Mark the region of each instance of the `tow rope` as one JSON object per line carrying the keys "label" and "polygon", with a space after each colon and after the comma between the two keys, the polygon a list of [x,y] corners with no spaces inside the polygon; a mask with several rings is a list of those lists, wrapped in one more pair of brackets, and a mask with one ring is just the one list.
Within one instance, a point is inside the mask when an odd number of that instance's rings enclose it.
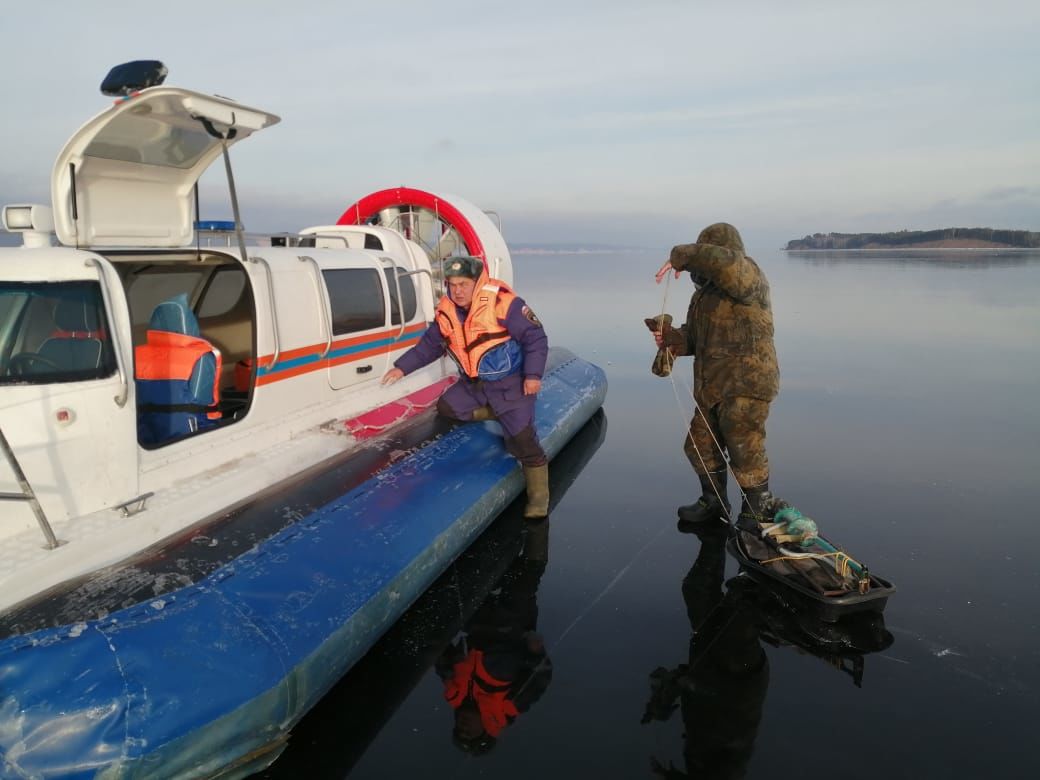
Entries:
{"label": "tow rope", "polygon": [[[675,359],[667,345],[662,345],[654,362],[652,371],[659,376],[667,376],[670,381],[683,424],[686,425],[687,416],[683,406],[675,376],[672,369]],[[707,430],[728,471],[732,473],[742,500],[746,502],[747,496],[737,479],[726,450],[721,446],[707,418],[696,402],[692,384],[687,391],[694,404],[693,415],[700,414],[704,421]],[[665,313],[671,280],[674,274],[670,271],[665,274],[665,284],[660,315],[647,321],[647,326],[652,321],[661,324],[663,333],[665,324],[671,326],[672,316]],[[690,421],[686,437],[689,441],[705,474],[710,473],[702,454],[693,438],[692,421]],[[729,523],[733,520],[727,508],[728,504],[727,496],[721,494],[714,480],[710,480],[713,490],[720,503],[722,513]],[[659,373],[658,368],[665,369]]]}
{"label": "tow rope", "polygon": [[[854,581],[859,592],[864,593],[870,589],[870,579],[867,567],[857,561],[819,535],[816,522],[795,507],[783,506],[774,514],[772,523],[761,524],[758,529],[758,535],[780,553],[780,555],[758,561],[762,565],[796,559],[830,560],[837,575],[842,579]],[[794,543],[801,549],[792,549],[786,546]]]}
{"label": "tow rope", "polygon": [[[870,575],[866,567],[819,535],[816,522],[788,503],[771,498],[772,507],[766,511],[773,521],[768,523],[756,524],[757,528],[744,530],[758,535],[780,554],[757,562],[762,565],[799,559],[830,560],[838,577],[852,583],[861,594],[870,590]],[[680,415],[685,419],[685,412],[672,368],[675,358],[663,344],[652,366],[653,373],[670,378]],[[721,446],[706,416],[697,404],[692,385],[688,390],[694,403],[694,415],[699,413],[704,420],[706,428],[729,471],[734,471],[728,454]],[[648,327],[657,324],[662,334],[673,318],[665,313],[672,272],[665,274],[665,287],[660,315],[645,321]],[[691,422],[687,437],[705,473],[709,473],[702,454],[693,439]],[[721,495],[714,480],[710,482],[722,507],[722,511],[732,525],[725,496]],[[744,502],[747,497],[734,472],[734,480]],[[786,545],[797,544],[798,550]]]}

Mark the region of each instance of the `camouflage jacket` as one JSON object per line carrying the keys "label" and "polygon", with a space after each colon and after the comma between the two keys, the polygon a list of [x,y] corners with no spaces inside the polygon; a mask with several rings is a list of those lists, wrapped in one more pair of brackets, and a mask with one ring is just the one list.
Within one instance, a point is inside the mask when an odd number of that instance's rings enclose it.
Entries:
{"label": "camouflage jacket", "polygon": [[698,288],[692,297],[684,325],[676,330],[682,335],[673,348],[677,355],[694,355],[694,398],[702,408],[710,408],[725,398],[748,397],[771,401],[779,391],[779,372],[773,339],[773,325],[768,282],[756,263],[739,250],[707,242],[675,246],[671,251],[670,262],[673,268],[690,272]]}

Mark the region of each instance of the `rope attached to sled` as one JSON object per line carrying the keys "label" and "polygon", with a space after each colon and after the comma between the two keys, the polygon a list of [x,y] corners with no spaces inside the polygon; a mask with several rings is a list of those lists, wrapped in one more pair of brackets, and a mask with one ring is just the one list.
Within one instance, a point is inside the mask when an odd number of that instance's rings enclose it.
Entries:
{"label": "rope attached to sled", "polygon": [[[759,531],[760,536],[771,543],[780,552],[779,556],[759,561],[763,564],[807,559],[822,560],[832,559],[835,573],[843,579],[857,579],[860,592],[865,592],[869,587],[869,575],[866,567],[819,536],[816,522],[794,507],[786,506],[776,512],[773,523],[762,525]],[[791,550],[782,545],[793,543],[798,544],[803,550]],[[824,552],[810,551],[810,547],[820,548]]]}

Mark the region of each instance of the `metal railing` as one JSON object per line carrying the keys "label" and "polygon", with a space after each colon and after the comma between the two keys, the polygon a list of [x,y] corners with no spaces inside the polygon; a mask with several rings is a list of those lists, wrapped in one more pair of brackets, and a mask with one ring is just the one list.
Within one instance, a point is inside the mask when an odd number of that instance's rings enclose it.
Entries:
{"label": "metal railing", "polygon": [[46,539],[45,549],[56,549],[62,542],[58,541],[41,507],[31,486],[27,480],[15,455],[1,429],[0,430],[0,449],[12,470],[21,490],[21,493],[0,493],[0,501],[23,501],[29,504]]}
{"label": "metal railing", "polygon": [[[278,361],[280,354],[280,342],[277,313],[274,289],[273,272],[270,263],[265,259],[257,254],[248,258],[249,262],[262,266],[265,272],[268,290],[268,296],[271,314],[272,333],[274,342],[274,351],[272,359],[266,368],[272,369]],[[259,372],[260,365],[256,365],[256,370]]]}
{"label": "metal railing", "polygon": [[322,330],[326,331],[327,337],[325,349],[320,356],[323,360],[329,353],[333,339],[332,318],[327,297],[325,293],[321,267],[312,257],[305,255],[298,255],[298,259],[302,262],[310,264],[314,271],[317,296],[321,306],[320,322]]}
{"label": "metal railing", "polygon": [[[113,342],[118,329],[115,326],[115,321],[112,305],[112,297],[109,290],[105,268],[99,259],[89,256],[86,260],[86,265],[97,270],[105,313],[113,335]],[[121,345],[116,341],[114,348],[120,383],[120,393],[114,398],[115,404],[121,408],[127,403],[129,391],[128,374],[124,366]]]}

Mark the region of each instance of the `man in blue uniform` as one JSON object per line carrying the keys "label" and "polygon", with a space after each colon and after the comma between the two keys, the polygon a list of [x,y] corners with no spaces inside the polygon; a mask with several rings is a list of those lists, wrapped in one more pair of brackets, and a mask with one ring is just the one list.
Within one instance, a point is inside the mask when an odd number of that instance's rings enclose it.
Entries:
{"label": "man in blue uniform", "polygon": [[549,502],[547,457],[538,440],[534,425],[535,398],[540,389],[549,347],[543,326],[528,306],[502,281],[490,278],[482,259],[474,257],[452,257],[445,261],[444,270],[448,292],[437,304],[435,319],[416,346],[397,359],[382,381],[387,385],[449,353],[459,366],[461,377],[437,402],[440,415],[462,421],[497,419],[503,429],[506,449],[521,462],[525,476],[528,502],[524,514],[528,518],[546,517]]}

